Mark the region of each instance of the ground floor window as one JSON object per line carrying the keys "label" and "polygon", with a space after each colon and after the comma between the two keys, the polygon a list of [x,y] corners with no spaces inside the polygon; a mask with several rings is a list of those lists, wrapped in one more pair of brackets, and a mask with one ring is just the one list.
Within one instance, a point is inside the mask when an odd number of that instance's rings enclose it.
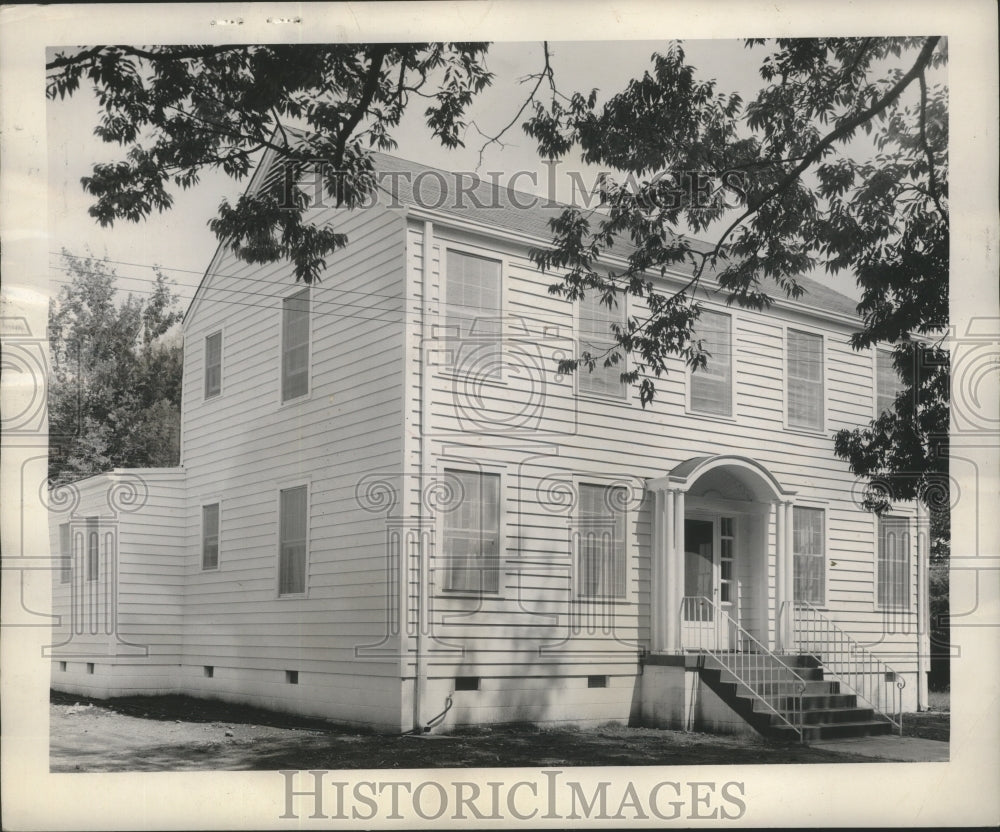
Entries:
{"label": "ground floor window", "polygon": [[308,509],[308,489],[304,485],[280,491],[279,546],[279,595],[304,593],[306,586]]}
{"label": "ground floor window", "polygon": [[896,609],[907,609],[909,605],[909,537],[908,522],[907,518],[891,517],[879,517],[877,585],[878,603],[881,608]]}
{"label": "ground floor window", "polygon": [[447,470],[444,475],[455,498],[452,505],[444,512],[443,551],[445,562],[442,585],[445,590],[499,592],[500,518],[500,475],[493,473],[452,470]]}
{"label": "ground floor window", "polygon": [[793,555],[794,601],[823,606],[825,602],[825,570],[824,509],[795,506],[793,510]]}
{"label": "ground floor window", "polygon": [[584,597],[626,598],[626,518],[625,505],[627,496],[625,487],[588,484],[581,484],[579,490],[578,530],[579,538],[577,594]]}

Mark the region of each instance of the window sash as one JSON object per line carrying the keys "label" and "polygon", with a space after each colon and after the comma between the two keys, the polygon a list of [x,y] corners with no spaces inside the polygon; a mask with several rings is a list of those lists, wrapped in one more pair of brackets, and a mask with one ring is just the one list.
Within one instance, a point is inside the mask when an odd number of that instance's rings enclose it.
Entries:
{"label": "window sash", "polygon": [[282,400],[286,401],[306,395],[309,391],[310,296],[308,287],[283,300],[282,323]]}
{"label": "window sash", "polygon": [[501,345],[501,265],[500,261],[448,249],[446,257],[445,325],[448,338],[455,342],[451,348],[453,368],[489,377],[500,376],[502,356]]}
{"label": "window sash", "polygon": [[280,491],[279,526],[279,595],[305,593],[306,583],[308,517],[308,490],[306,485]]}
{"label": "window sash", "polygon": [[499,592],[500,530],[500,475],[494,473],[445,470],[445,477],[450,480],[454,491],[462,497],[455,506],[444,512],[443,552],[445,564],[442,586],[445,590]]}
{"label": "window sash", "polygon": [[60,583],[64,584],[71,582],[73,562],[72,553],[71,528],[69,523],[64,523],[59,525],[60,578]]}
{"label": "window sash", "polygon": [[787,334],[787,350],[786,363],[788,380],[787,385],[787,417],[789,426],[822,429],[824,422],[824,365],[822,336],[788,329]]}
{"label": "window sash", "polygon": [[601,302],[601,297],[595,290],[579,301],[579,330],[578,351],[581,355],[586,352],[597,358],[593,371],[584,366],[577,370],[579,392],[624,398],[627,394],[627,387],[621,380],[620,376],[625,367],[620,363],[604,366],[605,358],[619,345],[613,335],[612,324],[623,325],[625,320],[624,309],[620,304],[612,308]]}
{"label": "window sash", "polygon": [[793,597],[796,602],[805,602],[815,605],[823,605],[825,601],[825,543],[824,536],[825,514],[824,509],[819,509],[795,506],[793,510]]}
{"label": "window sash", "polygon": [[893,364],[893,356],[891,350],[877,349],[876,354],[876,403],[878,414],[889,411],[902,387],[902,382]]}
{"label": "window sash", "polygon": [[95,581],[99,579],[99,574],[100,570],[99,563],[100,556],[99,545],[99,533],[98,529],[99,521],[97,517],[91,517],[86,519],[86,550],[87,554],[86,565],[86,581]]}
{"label": "window sash", "polygon": [[205,338],[205,399],[220,394],[221,386],[222,332],[217,332]]}
{"label": "window sash", "polygon": [[215,503],[202,506],[202,570],[213,570],[218,568],[219,556],[219,504]]}
{"label": "window sash", "polygon": [[732,416],[733,411],[732,392],[733,344],[731,315],[703,309],[697,323],[696,338],[701,341],[708,354],[706,367],[690,370],[690,407],[693,412],[715,415]]}
{"label": "window sash", "polygon": [[909,593],[910,579],[910,537],[908,519],[899,517],[880,517],[878,523],[878,565],[877,586],[879,607],[889,609],[908,610],[910,605]]}
{"label": "window sash", "polygon": [[625,488],[618,486],[608,486],[589,484],[580,484],[579,491],[578,527],[579,553],[577,592],[580,597],[626,598],[626,514],[624,508],[615,508],[625,504]]}

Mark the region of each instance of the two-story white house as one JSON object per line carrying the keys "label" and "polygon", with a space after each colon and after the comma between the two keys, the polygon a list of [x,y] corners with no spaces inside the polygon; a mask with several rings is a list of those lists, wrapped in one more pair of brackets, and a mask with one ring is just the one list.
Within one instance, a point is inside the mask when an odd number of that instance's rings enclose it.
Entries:
{"label": "two-story white house", "polygon": [[[898,710],[925,706],[928,641],[926,519],[910,504],[879,517],[859,508],[861,487],[833,451],[833,432],[866,423],[893,397],[896,383],[886,352],[853,352],[848,337],[858,324],[853,301],[805,277],[806,296],[759,312],[728,307],[708,282],[698,331],[712,353],[707,369],[691,373],[679,359],[645,409],[614,367],[559,375],[558,359],[609,345],[611,320],[632,311],[553,297],[527,253],[550,239],[546,221],[562,207],[380,154],[384,188],[375,204],[349,212],[317,207],[349,240],[316,286],[296,284],[287,263],[256,268],[218,250],[185,316],[181,465],[175,469],[114,471],[51,491],[52,541],[65,565],[54,580],[53,688],[95,696],[176,692],[253,704],[396,731],[518,720],[595,724],[610,721],[821,736],[883,730]],[[679,286],[690,277],[680,271],[662,281]]]}

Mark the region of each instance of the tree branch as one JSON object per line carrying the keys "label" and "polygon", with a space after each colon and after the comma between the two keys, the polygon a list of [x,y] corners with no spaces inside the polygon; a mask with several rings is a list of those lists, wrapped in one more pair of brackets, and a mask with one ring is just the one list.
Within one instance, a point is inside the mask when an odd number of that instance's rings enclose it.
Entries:
{"label": "tree branch", "polygon": [[929,167],[929,186],[932,198],[942,218],[948,218],[947,214],[943,207],[939,197],[939,190],[937,182],[935,162],[926,135],[926,120],[927,88],[925,74],[922,70],[919,76],[920,92],[920,106],[919,129],[921,144],[927,158]]}
{"label": "tree branch", "polygon": [[385,57],[389,50],[388,46],[380,45],[373,48],[371,63],[356,107],[342,128],[335,145],[334,162],[335,169],[339,169],[342,163],[344,150],[351,134],[363,118],[376,93],[382,65]]}

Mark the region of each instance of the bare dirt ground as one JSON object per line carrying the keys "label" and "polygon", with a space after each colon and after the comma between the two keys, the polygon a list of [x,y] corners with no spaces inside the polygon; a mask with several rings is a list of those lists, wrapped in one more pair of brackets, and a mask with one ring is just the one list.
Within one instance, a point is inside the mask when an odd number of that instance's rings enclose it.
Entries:
{"label": "bare dirt ground", "polygon": [[[869,757],[765,740],[612,725],[596,729],[546,728],[525,725],[478,728],[422,737],[378,735],[315,720],[183,696],[135,697],[101,700],[53,692],[51,696],[50,763],[52,772],[223,770],[330,769],[480,767],[816,763],[873,762]],[[948,713],[906,715],[907,730],[940,731],[943,719],[946,740]],[[921,733],[911,735],[937,739],[942,737]]]}

